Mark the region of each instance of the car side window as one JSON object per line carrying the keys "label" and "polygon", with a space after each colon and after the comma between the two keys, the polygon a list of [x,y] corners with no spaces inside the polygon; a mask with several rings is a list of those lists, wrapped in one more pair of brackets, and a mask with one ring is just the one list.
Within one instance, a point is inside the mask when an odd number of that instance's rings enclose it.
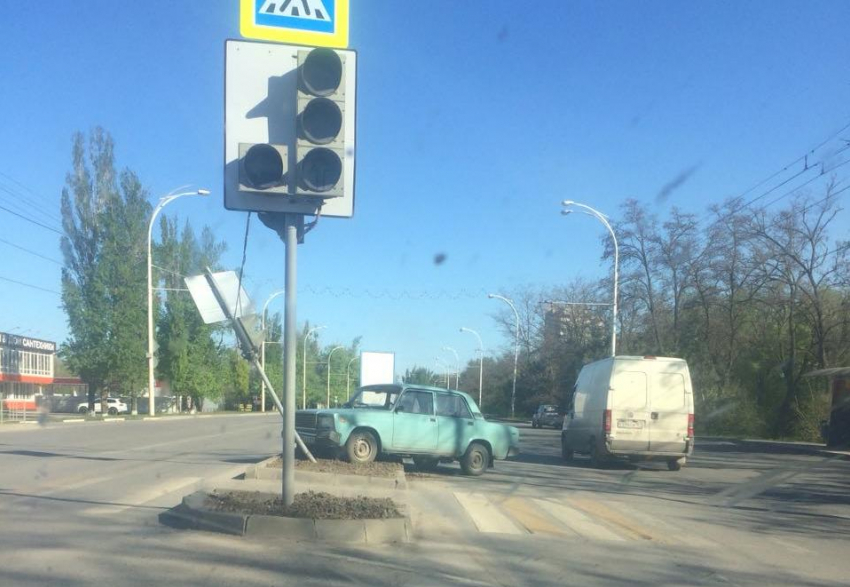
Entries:
{"label": "car side window", "polygon": [[462,397],[448,394],[438,394],[436,403],[437,415],[441,416],[461,418],[472,419],[472,415],[468,407]]}
{"label": "car side window", "polygon": [[397,407],[397,411],[401,411],[407,413],[433,415],[433,393],[424,391],[408,390],[402,395]]}

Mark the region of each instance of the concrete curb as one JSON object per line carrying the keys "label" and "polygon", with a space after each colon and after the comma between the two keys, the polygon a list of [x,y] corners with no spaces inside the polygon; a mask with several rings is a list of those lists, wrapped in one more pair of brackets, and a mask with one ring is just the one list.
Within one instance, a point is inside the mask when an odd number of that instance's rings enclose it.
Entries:
{"label": "concrete curb", "polygon": [[281,538],[299,541],[318,541],[368,544],[409,542],[412,535],[412,529],[409,517],[388,519],[344,520],[322,520],[251,514],[243,514],[214,511],[204,508],[207,492],[199,491],[184,497],[181,504],[160,514],[158,519],[162,524],[182,529],[197,529],[234,535],[267,538]]}
{"label": "concrete curb", "polygon": [[824,446],[820,446],[802,443],[776,441],[752,439],[740,439],[739,442],[746,446],[757,447],[771,446],[791,453],[834,458],[836,457],[843,460],[850,460],[850,453],[846,451],[832,450],[828,449]]}
{"label": "concrete curb", "polygon": [[[405,475],[403,470],[398,471],[395,477],[382,477],[326,473],[300,470],[296,469],[295,473],[298,480],[309,484],[324,485],[334,487],[364,487],[397,490],[407,490],[408,486]],[[282,480],[282,468],[267,466],[279,457],[275,456],[248,467],[245,472],[245,479],[270,480]]]}
{"label": "concrete curb", "polygon": [[738,443],[746,447],[757,447],[761,448],[768,447],[775,448],[790,453],[795,454],[817,456],[833,458],[837,457],[844,460],[850,460],[850,450],[831,450],[822,445],[818,445],[813,443],[759,439],[744,439],[739,437],[719,436],[698,436],[695,437],[696,446],[699,446],[700,441],[706,441],[713,442],[722,441],[734,443]]}

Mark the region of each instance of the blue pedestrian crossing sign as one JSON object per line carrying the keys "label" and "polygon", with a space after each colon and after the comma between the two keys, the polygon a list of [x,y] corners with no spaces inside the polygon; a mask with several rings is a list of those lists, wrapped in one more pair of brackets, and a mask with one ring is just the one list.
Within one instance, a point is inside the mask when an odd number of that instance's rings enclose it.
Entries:
{"label": "blue pedestrian crossing sign", "polygon": [[319,47],[347,48],[348,44],[349,0],[240,0],[240,34],[247,38]]}

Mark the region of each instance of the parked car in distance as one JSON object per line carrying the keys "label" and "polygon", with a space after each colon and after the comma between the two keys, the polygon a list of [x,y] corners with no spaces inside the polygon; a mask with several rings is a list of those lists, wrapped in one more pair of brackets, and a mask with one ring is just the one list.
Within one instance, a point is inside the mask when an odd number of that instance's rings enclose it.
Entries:
{"label": "parked car in distance", "polygon": [[556,405],[540,405],[537,410],[533,415],[532,420],[532,428],[540,428],[544,426],[551,426],[557,429],[562,427],[563,423],[563,416]]}
{"label": "parked car in distance", "polygon": [[349,461],[356,464],[372,462],[379,454],[411,456],[418,468],[435,468],[439,462],[459,460],[465,474],[480,475],[496,461],[519,453],[519,430],[514,427],[485,420],[473,398],[464,392],[416,385],[386,385],[363,386],[344,407],[318,410],[300,410],[296,412],[296,429],[308,447],[322,447],[344,451]]}
{"label": "parked car in distance", "polygon": [[[125,402],[119,398],[109,397],[107,399],[107,411],[108,415],[114,415],[129,413],[129,408]],[[82,401],[77,408],[78,413],[86,415],[90,412],[87,399]],[[97,414],[102,413],[102,403],[100,399],[96,399],[94,405],[94,413]]]}
{"label": "parked car in distance", "polygon": [[574,389],[572,401],[564,421],[561,437],[562,457],[571,461],[575,452],[588,454],[594,467],[604,458],[621,457],[634,461],[654,459],[665,460],[670,470],[680,470],[694,449],[694,407],[691,380],[686,361],[679,358],[627,356],[609,358],[585,365],[580,372]]}

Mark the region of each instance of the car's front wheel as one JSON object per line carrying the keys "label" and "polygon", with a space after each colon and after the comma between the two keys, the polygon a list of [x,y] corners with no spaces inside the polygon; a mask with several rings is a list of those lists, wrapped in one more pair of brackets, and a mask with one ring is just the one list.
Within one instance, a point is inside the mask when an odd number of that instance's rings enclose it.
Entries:
{"label": "car's front wheel", "polygon": [[112,416],[114,416],[118,414],[118,412],[117,408],[111,407],[110,409],[109,407],[107,413]]}
{"label": "car's front wheel", "polygon": [[485,472],[490,460],[490,455],[487,447],[480,443],[474,442],[469,447],[460,461],[463,472],[468,475],[477,476]]}
{"label": "car's front wheel", "polygon": [[376,458],[378,453],[378,441],[370,431],[357,431],[351,434],[346,444],[346,451],[348,459],[352,464],[357,464],[373,462]]}
{"label": "car's front wheel", "polygon": [[86,406],[80,406],[78,409],[78,413],[85,415],[88,413],[88,407]]}

